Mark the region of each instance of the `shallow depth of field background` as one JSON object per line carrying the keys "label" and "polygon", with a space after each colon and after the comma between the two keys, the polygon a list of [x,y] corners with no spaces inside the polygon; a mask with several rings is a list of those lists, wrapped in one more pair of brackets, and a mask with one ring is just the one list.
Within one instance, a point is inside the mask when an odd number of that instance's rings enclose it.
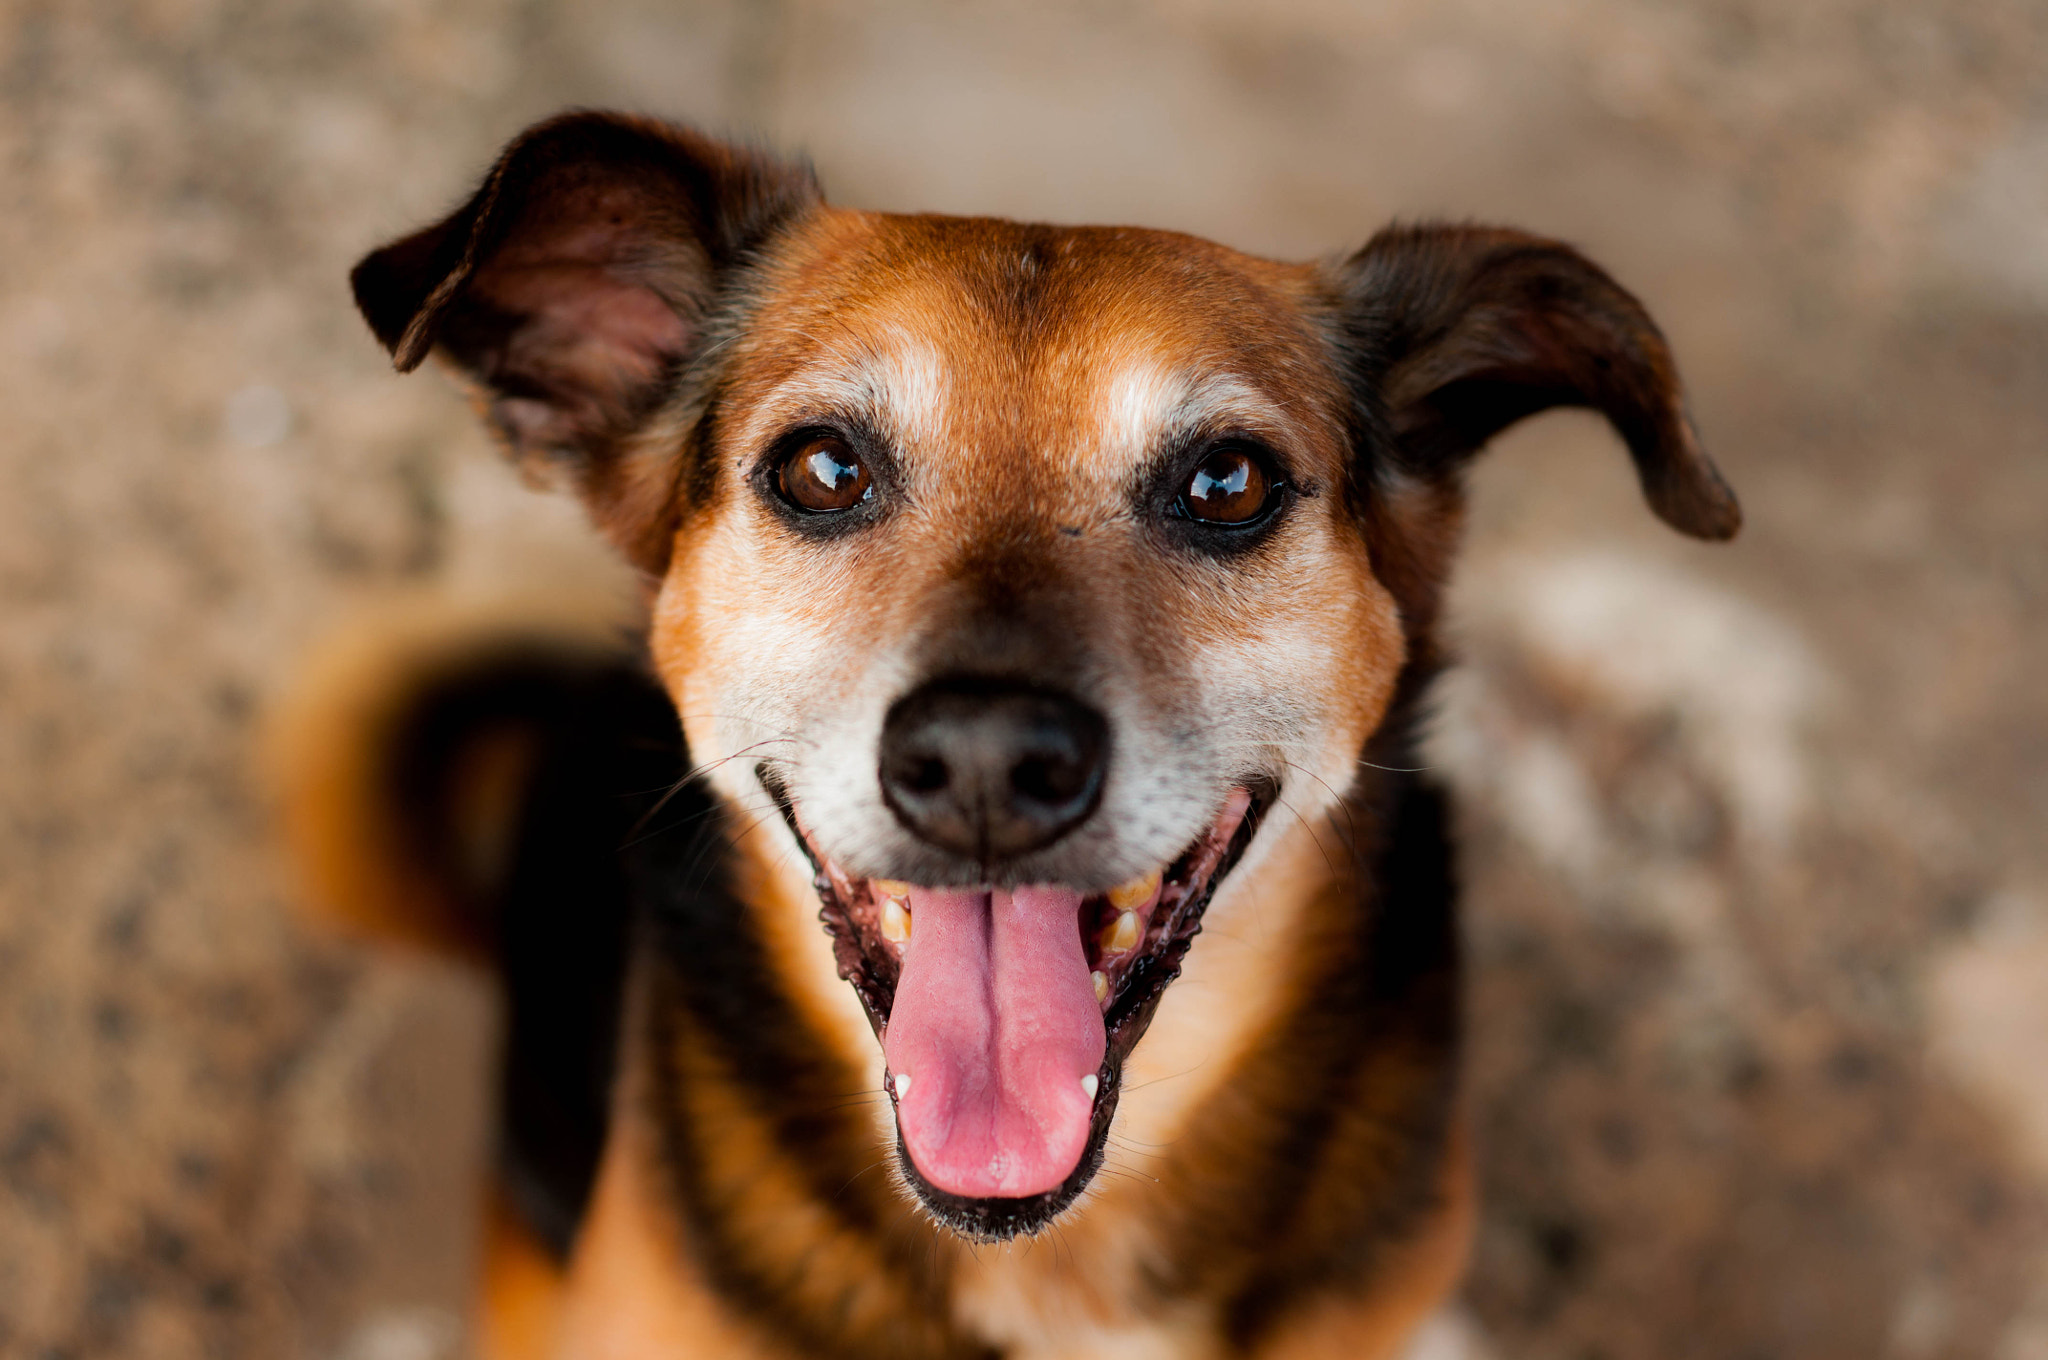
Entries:
{"label": "shallow depth of field background", "polygon": [[1729,548],[1685,543],[1650,519],[1615,440],[1589,416],[1552,414],[1503,439],[1481,468],[1456,617],[1465,655],[1433,759],[1461,793],[1472,978],[1470,1088],[1483,1171],[1485,1221],[1459,1313],[1430,1342],[1438,1360],[2044,1360],[2048,1346],[2048,7],[2042,0],[1327,0],[1074,3],[364,0],[0,2],[0,1324],[0,1356],[428,1360],[459,1355],[492,1017],[488,994],[466,978],[311,937],[294,922],[255,754],[265,715],[310,645],[398,592],[572,590],[604,608],[623,586],[569,508],[519,489],[441,376],[395,377],[351,309],[343,276],[359,253],[446,210],[519,127],[566,104],[632,105],[809,152],[833,197],[862,206],[1148,223],[1296,258],[1351,248],[1392,216],[1500,218],[1572,239],[1645,297],[1676,343],[1704,435],[1744,499],[1749,527]]}

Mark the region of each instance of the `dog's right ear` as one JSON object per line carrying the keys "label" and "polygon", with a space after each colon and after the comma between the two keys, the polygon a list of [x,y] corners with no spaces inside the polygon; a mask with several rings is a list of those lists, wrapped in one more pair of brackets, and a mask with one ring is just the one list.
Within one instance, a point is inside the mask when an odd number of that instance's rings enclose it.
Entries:
{"label": "dog's right ear", "polygon": [[471,200],[442,222],[376,251],[358,263],[350,278],[360,310],[403,372],[437,349],[479,387],[488,419],[518,462],[579,489],[601,529],[642,569],[658,575],[665,567],[675,523],[676,450],[630,448],[632,435],[700,352],[729,282],[773,234],[821,201],[813,173],[658,121],[603,113],[574,113],[537,125],[510,143]]}

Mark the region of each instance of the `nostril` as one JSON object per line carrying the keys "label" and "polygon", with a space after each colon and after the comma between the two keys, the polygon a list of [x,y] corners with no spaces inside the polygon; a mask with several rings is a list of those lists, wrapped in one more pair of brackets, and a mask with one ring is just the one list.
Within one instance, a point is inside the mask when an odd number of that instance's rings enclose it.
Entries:
{"label": "nostril", "polygon": [[1085,791],[1087,781],[1085,773],[1079,763],[1071,759],[1059,757],[1025,759],[1011,770],[1010,781],[1013,791],[1023,797],[1040,803],[1055,804],[1070,801]]}
{"label": "nostril", "polygon": [[950,774],[946,763],[942,759],[928,757],[906,763],[900,776],[902,784],[912,792],[924,794],[936,793],[944,789],[950,781]]}

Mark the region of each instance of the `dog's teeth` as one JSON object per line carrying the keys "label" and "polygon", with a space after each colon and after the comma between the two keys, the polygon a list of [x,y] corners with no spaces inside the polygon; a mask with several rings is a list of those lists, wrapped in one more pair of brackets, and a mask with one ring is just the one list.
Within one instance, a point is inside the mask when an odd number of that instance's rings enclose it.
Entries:
{"label": "dog's teeth", "polygon": [[880,920],[881,932],[885,940],[898,944],[907,943],[911,937],[913,923],[911,914],[900,899],[892,896],[884,900]]}
{"label": "dog's teeth", "polygon": [[906,1097],[911,1087],[911,1076],[905,1072],[894,1075],[893,1084],[896,1096],[899,1101]]}
{"label": "dog's teeth", "polygon": [[1155,869],[1149,873],[1110,890],[1107,896],[1111,905],[1122,912],[1128,912],[1144,904],[1159,888],[1162,876],[1160,870]]}
{"label": "dog's teeth", "polygon": [[904,881],[883,879],[870,880],[873,890],[878,894],[885,897],[908,900],[912,890],[912,885]]}
{"label": "dog's teeth", "polygon": [[1080,1083],[1087,1097],[1092,1101],[1096,1096],[1099,1086],[1099,1080],[1096,1074],[1091,1073],[1082,1077]]}
{"label": "dog's teeth", "polygon": [[1106,999],[1109,991],[1109,981],[1105,973],[1101,971],[1093,971],[1091,975],[1091,981],[1096,999],[1099,1003]]}
{"label": "dog's teeth", "polygon": [[1126,910],[1122,912],[1111,926],[1105,929],[1100,938],[1101,947],[1105,952],[1116,953],[1130,950],[1137,944],[1140,934],[1140,923],[1135,912]]}

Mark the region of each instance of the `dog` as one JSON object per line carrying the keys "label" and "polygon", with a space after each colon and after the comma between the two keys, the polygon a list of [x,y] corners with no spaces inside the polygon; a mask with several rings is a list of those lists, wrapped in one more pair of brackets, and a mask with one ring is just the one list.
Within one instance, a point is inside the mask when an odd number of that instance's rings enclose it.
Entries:
{"label": "dog", "polygon": [[1165,231],[862,212],[828,205],[810,169],[649,118],[577,111],[521,134],[452,216],[366,256],[351,276],[359,309],[402,372],[442,355],[528,478],[571,491],[646,584],[645,629],[626,641],[594,624],[410,629],[303,705],[285,807],[316,898],[342,920],[491,969],[508,1016],[478,1329],[489,1357],[1391,1356],[1456,1285],[1475,1209],[1458,1099],[1459,963],[1446,801],[1418,758],[1469,460],[1506,425],[1561,404],[1602,412],[1625,442],[1654,513],[1690,536],[1727,539],[1738,504],[1694,436],[1668,345],[1636,299],[1570,247],[1509,229],[1395,225],[1344,259],[1285,265]]}

